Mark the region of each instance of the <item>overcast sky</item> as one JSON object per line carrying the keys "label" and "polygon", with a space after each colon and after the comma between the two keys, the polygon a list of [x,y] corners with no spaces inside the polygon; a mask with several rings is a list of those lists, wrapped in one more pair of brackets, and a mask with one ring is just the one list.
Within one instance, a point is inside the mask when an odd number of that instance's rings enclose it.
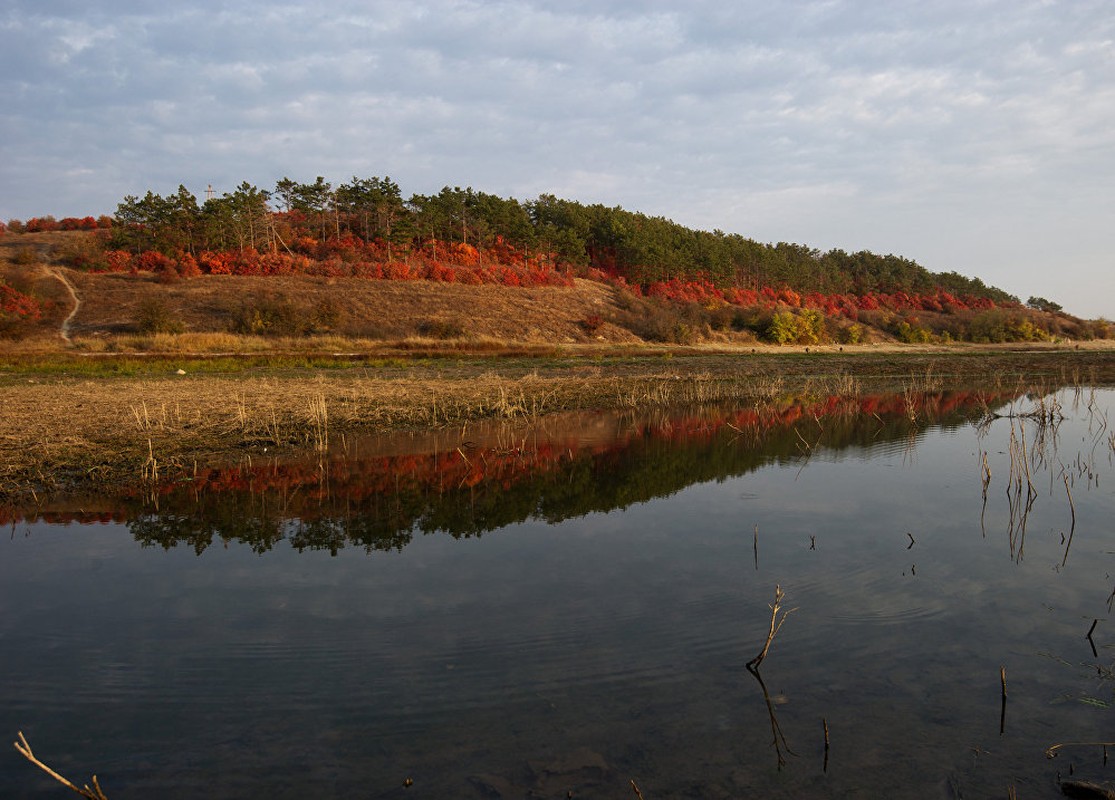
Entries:
{"label": "overcast sky", "polygon": [[456,185],[526,200],[544,193],[668,217],[688,226],[734,232],[762,241],[901,254],[933,270],[975,275],[1020,297],[1045,296],[1081,316],[1115,318],[1115,4],[1108,0],[927,0],[871,2],[730,2],[726,0],[594,0],[475,2],[451,0],[203,3],[198,0],[0,0],[0,219],[111,213],[126,194],[171,193],[182,182],[202,200],[207,184],[226,192],[245,180],[268,190],[284,175],[304,182],[390,175],[408,196]]}

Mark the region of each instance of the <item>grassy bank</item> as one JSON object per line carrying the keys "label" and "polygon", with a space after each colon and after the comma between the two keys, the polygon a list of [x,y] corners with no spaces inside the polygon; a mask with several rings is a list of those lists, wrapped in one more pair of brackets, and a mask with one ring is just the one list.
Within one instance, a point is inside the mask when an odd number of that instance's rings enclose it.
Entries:
{"label": "grassy bank", "polygon": [[60,490],[164,478],[216,460],[320,446],[347,432],[438,426],[489,417],[535,417],[560,410],[633,408],[699,402],[768,400],[783,394],[834,393],[919,387],[939,389],[993,382],[1004,387],[1062,383],[1115,383],[1115,351],[1097,348],[973,348],[930,350],[788,351],[776,348],[733,352],[631,349],[570,350],[545,354],[511,351],[484,357],[460,352],[330,355],[275,352],[204,357],[171,353],[100,358],[60,353],[0,357],[0,498],[13,502]]}

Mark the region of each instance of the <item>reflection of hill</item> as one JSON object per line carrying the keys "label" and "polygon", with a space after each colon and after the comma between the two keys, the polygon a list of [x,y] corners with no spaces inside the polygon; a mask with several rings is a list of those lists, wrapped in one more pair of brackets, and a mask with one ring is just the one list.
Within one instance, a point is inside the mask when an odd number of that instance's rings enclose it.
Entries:
{"label": "reflection of hill", "polygon": [[441,451],[340,459],[320,464],[317,460],[207,470],[159,488],[156,511],[139,496],[120,499],[119,506],[106,514],[62,513],[32,515],[48,521],[124,520],[143,545],[190,546],[200,553],[215,541],[242,541],[261,553],[286,538],[295,548],[336,551],[349,544],[372,550],[401,549],[415,533],[444,531],[456,537],[473,536],[532,518],[553,522],[590,513],[616,509],[677,492],[692,484],[742,475],[773,462],[801,458],[808,454],[866,450],[912,440],[929,427],[962,425],[1010,397],[947,392],[912,396],[829,397],[819,400],[788,400],[746,409],[705,408],[629,421],[607,442],[584,442],[574,430],[530,436],[513,446],[473,443]]}

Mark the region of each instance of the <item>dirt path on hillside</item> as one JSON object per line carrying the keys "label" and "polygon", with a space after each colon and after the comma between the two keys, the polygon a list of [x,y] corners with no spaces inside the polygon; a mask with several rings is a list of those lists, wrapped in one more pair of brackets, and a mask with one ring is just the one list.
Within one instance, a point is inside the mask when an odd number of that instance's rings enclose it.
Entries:
{"label": "dirt path on hillside", "polygon": [[78,313],[81,307],[81,301],[72,282],[69,279],[60,269],[54,268],[47,268],[47,272],[63,284],[72,298],[74,304],[72,309],[68,316],[62,321],[59,332],[62,339],[68,344],[72,344],[70,333],[72,321]]}

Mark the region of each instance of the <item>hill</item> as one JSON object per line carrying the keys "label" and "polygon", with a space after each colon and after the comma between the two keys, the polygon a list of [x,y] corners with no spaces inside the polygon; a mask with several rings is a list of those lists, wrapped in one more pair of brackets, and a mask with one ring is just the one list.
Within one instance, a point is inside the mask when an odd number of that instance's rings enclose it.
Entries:
{"label": "hill", "polygon": [[0,235],[4,286],[0,287],[0,333],[14,338],[49,329],[70,299],[61,272],[84,302],[68,328],[78,339],[132,333],[227,332],[268,336],[334,335],[377,340],[413,337],[559,343],[602,341],[820,343],[1080,340],[1110,336],[1110,326],[1065,315],[1052,301],[1032,297],[1025,305],[1001,290],[953,273],[931,273],[912,261],[894,255],[818,251],[792,244],[763,245],[738,235],[690,230],[665,219],[543,196],[527,204],[461,188],[405,200],[390,179],[356,180],[335,188],[320,178],[312,185],[282,179],[271,193],[246,184],[201,206],[183,186],[174,196],[125,197],[113,218],[11,221]]}

